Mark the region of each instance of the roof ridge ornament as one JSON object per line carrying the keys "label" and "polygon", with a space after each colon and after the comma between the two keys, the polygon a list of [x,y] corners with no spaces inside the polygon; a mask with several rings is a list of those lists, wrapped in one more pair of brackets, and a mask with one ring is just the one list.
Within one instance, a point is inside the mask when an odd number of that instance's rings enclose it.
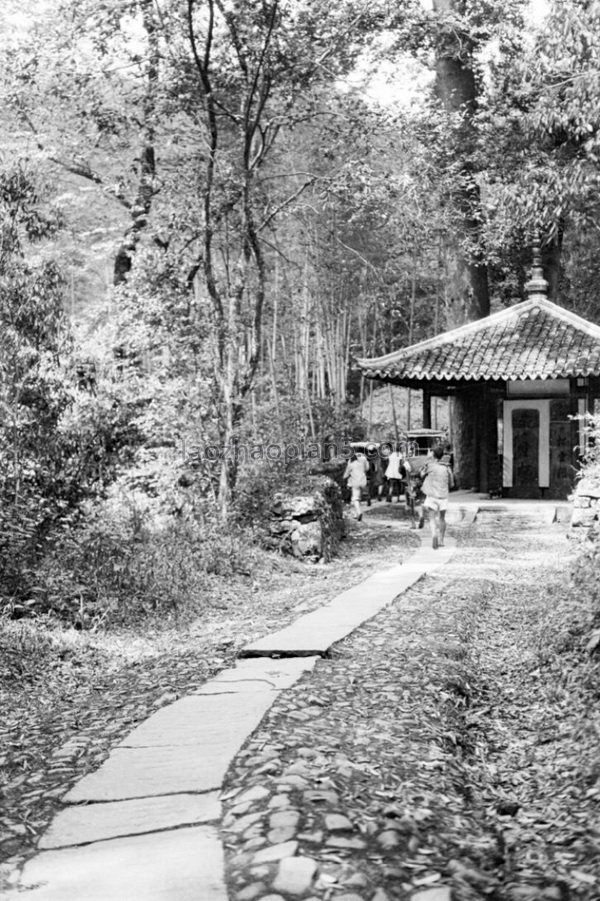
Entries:
{"label": "roof ridge ornament", "polygon": [[548,300],[548,283],[544,276],[541,258],[541,246],[539,233],[536,229],[533,240],[533,257],[532,266],[530,272],[530,278],[525,284],[525,290],[530,300]]}

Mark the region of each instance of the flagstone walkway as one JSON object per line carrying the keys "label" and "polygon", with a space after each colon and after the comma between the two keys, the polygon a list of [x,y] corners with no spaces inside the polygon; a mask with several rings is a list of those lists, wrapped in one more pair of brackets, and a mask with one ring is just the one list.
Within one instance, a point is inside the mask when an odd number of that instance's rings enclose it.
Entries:
{"label": "flagstone walkway", "polygon": [[[48,901],[226,901],[222,848],[218,831],[221,815],[220,790],[232,760],[278,697],[312,669],[317,659],[423,577],[450,561],[456,543],[449,536],[446,548],[430,549],[428,531],[424,529],[422,546],[403,565],[391,565],[284,629],[247,646],[236,666],[219,674],[200,689],[152,715],[119,744],[97,771],[86,776],[66,794],[64,807],[41,840],[38,854],[26,864],[18,885],[5,896],[7,901],[19,898]],[[312,879],[302,858],[295,858],[286,827],[289,811],[282,810],[273,828],[275,841],[262,851],[266,861],[281,861],[274,890],[295,897],[305,893]],[[455,519],[473,520],[478,505],[467,509],[455,507]],[[427,901],[436,901],[430,891]]]}

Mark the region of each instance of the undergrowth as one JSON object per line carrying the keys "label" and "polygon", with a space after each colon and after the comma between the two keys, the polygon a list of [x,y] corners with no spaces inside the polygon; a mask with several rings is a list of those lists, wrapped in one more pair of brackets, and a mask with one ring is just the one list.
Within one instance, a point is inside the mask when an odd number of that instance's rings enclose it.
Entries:
{"label": "undergrowth", "polygon": [[0,609],[13,620],[45,616],[80,630],[110,629],[115,626],[132,625],[153,616],[173,617],[184,620],[200,615],[209,605],[213,583],[239,576],[249,578],[265,564],[264,540],[269,524],[269,508],[277,491],[311,494],[320,486],[306,475],[306,468],[264,464],[246,467],[240,479],[236,503],[227,522],[221,521],[215,501],[204,494],[192,477],[182,485],[167,464],[161,467],[155,462],[151,468],[126,472],[107,492],[104,498],[83,504],[79,518],[57,525],[47,539],[41,552],[20,563],[19,591],[0,595]]}
{"label": "undergrowth", "polygon": [[[539,657],[541,665],[553,671],[561,683],[573,690],[587,692],[592,701],[600,697],[600,534],[596,526],[588,530],[571,530],[570,543],[574,553],[569,569],[562,582],[549,588],[546,620],[539,634]],[[587,453],[579,475],[582,480],[600,482],[600,422],[588,416],[584,428],[589,438]]]}

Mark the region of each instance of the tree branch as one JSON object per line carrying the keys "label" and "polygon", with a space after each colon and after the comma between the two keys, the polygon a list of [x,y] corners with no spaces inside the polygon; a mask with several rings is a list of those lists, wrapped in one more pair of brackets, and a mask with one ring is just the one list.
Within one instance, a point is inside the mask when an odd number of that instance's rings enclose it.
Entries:
{"label": "tree branch", "polygon": [[212,33],[214,18],[214,0],[208,0],[209,14],[209,28],[205,44],[203,60],[199,53],[194,29],[193,16],[195,0],[187,0],[187,15],[188,33],[194,61],[198,72],[205,101],[209,138],[209,149],[206,167],[206,185],[204,195],[204,251],[202,263],[207,288],[220,324],[219,332],[222,341],[222,326],[224,318],[223,304],[216,282],[213,257],[213,228],[212,205],[216,159],[218,150],[219,136],[214,97],[209,74],[210,62],[210,52],[212,45]]}
{"label": "tree branch", "polygon": [[228,27],[240,68],[245,78],[246,82],[248,81],[248,65],[243,50],[233,15],[225,10],[221,0],[216,0],[216,4]]}
{"label": "tree branch", "polygon": [[315,176],[305,182],[295,191],[283,201],[262,221],[257,230],[259,233],[269,226],[270,223],[288,206],[304,193],[305,190],[317,181],[317,176]]}
{"label": "tree branch", "polygon": [[35,125],[26,111],[20,105],[18,113],[32,132],[38,149],[44,153],[50,161],[72,174],[92,182],[102,188],[104,192],[113,196],[118,203],[126,209],[130,210],[132,205],[123,195],[114,188],[109,188],[105,183],[102,177],[96,172],[92,170],[88,163],[71,160],[64,160],[49,153],[46,147],[41,140]]}

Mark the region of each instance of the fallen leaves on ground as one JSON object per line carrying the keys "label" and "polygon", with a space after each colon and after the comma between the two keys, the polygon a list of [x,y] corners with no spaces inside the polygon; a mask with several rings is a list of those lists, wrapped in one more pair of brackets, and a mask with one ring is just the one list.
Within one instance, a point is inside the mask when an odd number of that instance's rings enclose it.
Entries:
{"label": "fallen leaves on ground", "polygon": [[200,604],[203,614],[190,623],[148,621],[143,630],[93,634],[51,629],[47,623],[0,624],[0,731],[3,737],[0,753],[0,860],[15,866],[31,854],[60,804],[61,797],[83,775],[98,768],[114,745],[157,709],[194,690],[220,670],[233,664],[238,650],[245,643],[290,623],[300,615],[325,603],[347,587],[365,578],[370,569],[382,567],[407,555],[414,540],[409,534],[377,533],[350,523],[340,557],[329,564],[314,566],[264,553],[251,578],[211,579]]}
{"label": "fallen leaves on ground", "polygon": [[[424,886],[451,885],[453,901],[489,898],[499,901],[595,901],[600,895],[599,772],[595,729],[587,729],[596,701],[575,675],[581,660],[545,666],[541,644],[548,613],[558,593],[566,591],[565,562],[568,547],[563,526],[548,527],[518,516],[506,521],[488,513],[472,527],[455,528],[462,545],[450,564],[420,582],[343,642],[291,691],[282,695],[231,768],[226,785],[229,792],[255,785],[267,786],[271,798],[280,779],[312,755],[308,786],[289,792],[291,808],[301,811],[298,853],[317,861],[320,873],[311,894],[326,900],[351,884],[362,884],[365,899],[384,889],[388,897],[402,901]],[[256,822],[250,840],[242,834],[227,834],[229,884],[232,901],[259,876],[249,851],[268,840]],[[354,826],[340,841],[328,841],[327,815],[344,815]],[[267,771],[252,764],[260,751],[271,751]],[[227,802],[230,813],[237,803],[235,795]],[[311,802],[315,789],[324,795]],[[254,802],[254,811],[268,802]]]}

